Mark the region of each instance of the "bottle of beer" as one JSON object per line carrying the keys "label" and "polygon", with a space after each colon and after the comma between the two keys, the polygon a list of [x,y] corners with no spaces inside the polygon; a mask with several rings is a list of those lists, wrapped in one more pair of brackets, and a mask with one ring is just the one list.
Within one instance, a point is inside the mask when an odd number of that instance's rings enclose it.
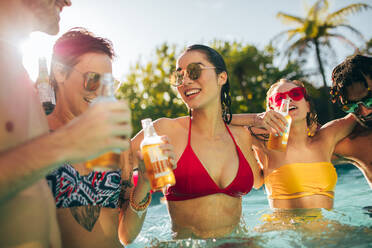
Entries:
{"label": "bottle of beer", "polygon": [[267,146],[270,150],[275,150],[283,152],[286,151],[288,139],[289,137],[290,128],[292,119],[288,113],[290,100],[288,99],[283,99],[280,107],[278,112],[283,115],[286,119],[288,124],[286,129],[284,133],[281,135],[275,136],[274,134],[270,133],[270,134]]}
{"label": "bottle of beer", "polygon": [[[120,156],[120,150],[114,152],[109,152],[102,155],[94,159],[85,162],[85,166],[90,169],[97,171],[102,171],[115,170],[119,168]],[[114,81],[113,77],[111,73],[106,73],[101,76],[100,80],[100,84],[97,90],[97,97],[92,101],[92,105],[98,102],[113,102],[117,101],[114,95],[115,90],[114,87]]]}
{"label": "bottle of beer", "polygon": [[174,175],[168,157],[164,155],[159,147],[163,142],[156,132],[151,119],[148,118],[141,121],[144,132],[144,138],[140,145],[142,154],[143,156],[147,174],[150,181],[151,187],[153,191],[161,190],[163,188],[167,186],[171,186],[176,183]]}
{"label": "bottle of beer", "polygon": [[45,57],[40,57],[39,60],[39,72],[35,85],[38,92],[39,97],[45,112],[47,116],[48,115],[52,112],[55,106],[55,95],[54,90],[49,80],[47,64],[46,59]]}

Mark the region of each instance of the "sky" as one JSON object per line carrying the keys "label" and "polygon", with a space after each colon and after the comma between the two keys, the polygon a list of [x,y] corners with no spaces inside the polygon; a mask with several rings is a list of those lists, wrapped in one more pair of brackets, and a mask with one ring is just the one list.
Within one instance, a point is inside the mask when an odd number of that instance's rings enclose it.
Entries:
{"label": "sky", "polygon": [[[53,44],[58,37],[72,27],[85,27],[97,35],[110,39],[113,43],[117,56],[113,64],[113,73],[115,77],[122,80],[129,73],[130,67],[138,61],[144,63],[155,58],[155,49],[165,42],[178,45],[179,48],[196,43],[208,44],[215,39],[227,41],[236,41],[257,46],[263,49],[276,34],[292,27],[282,23],[275,15],[280,11],[294,15],[305,16],[305,8],[311,6],[315,0],[224,0],[190,0],[186,1],[176,0],[72,0],[72,7],[64,8],[61,14],[60,33],[56,36],[51,36],[37,32],[31,34],[30,38],[23,44],[24,64],[32,79],[37,78],[37,62],[39,56],[46,56],[49,62]],[[349,16],[350,24],[359,30],[367,40],[372,38],[371,20],[372,10]],[[331,69],[349,55],[353,53],[352,49],[340,43],[335,43],[338,57],[333,58],[326,71],[326,78],[330,78]],[[329,0],[332,12],[352,3],[362,2],[372,5],[372,0]],[[359,45],[355,36],[345,32],[346,36]],[[309,68],[315,68],[314,58],[309,58]]]}

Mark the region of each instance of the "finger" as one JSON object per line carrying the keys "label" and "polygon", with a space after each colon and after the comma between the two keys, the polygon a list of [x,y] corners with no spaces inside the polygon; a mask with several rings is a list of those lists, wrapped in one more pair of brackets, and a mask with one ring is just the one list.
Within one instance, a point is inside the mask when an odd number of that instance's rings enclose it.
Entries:
{"label": "finger", "polygon": [[164,143],[168,144],[166,143],[170,143],[169,140],[168,136],[164,135],[162,137],[161,135],[161,139]]}

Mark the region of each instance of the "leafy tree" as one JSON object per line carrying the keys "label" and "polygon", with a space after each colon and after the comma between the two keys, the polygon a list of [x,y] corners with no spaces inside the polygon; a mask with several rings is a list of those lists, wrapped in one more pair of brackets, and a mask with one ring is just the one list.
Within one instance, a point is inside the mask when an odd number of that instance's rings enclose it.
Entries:
{"label": "leafy tree", "polygon": [[346,29],[350,31],[363,39],[362,34],[354,27],[348,24],[346,17],[351,14],[361,12],[359,11],[370,9],[370,5],[362,3],[351,4],[331,13],[330,14],[328,9],[329,5],[327,0],[319,0],[308,10],[306,17],[300,17],[280,12],[276,16],[286,23],[296,25],[296,27],[279,33],[274,39],[284,35],[288,36],[287,42],[292,41],[286,49],[286,53],[289,57],[293,52],[297,52],[300,55],[306,54],[309,50],[315,49],[316,58],[319,71],[322,77],[324,89],[327,85],[324,70],[322,51],[323,47],[335,53],[331,45],[331,40],[336,39],[349,45],[350,45],[356,49],[356,45],[346,37],[340,33],[336,33],[336,29]]}
{"label": "leafy tree", "polygon": [[177,117],[187,113],[187,109],[182,102],[180,98],[177,97],[177,92],[170,86],[169,81],[170,73],[174,70],[176,62],[175,53],[176,55],[176,46],[169,46],[165,43],[156,49],[156,57],[154,61],[150,61],[145,65],[141,65],[141,63],[137,62],[136,66],[131,68],[130,72],[125,81],[122,82],[118,92],[118,98],[128,99],[132,113],[132,118],[133,134],[137,133],[141,129],[141,125],[140,121],[145,118],[151,118],[154,120],[163,117]]}

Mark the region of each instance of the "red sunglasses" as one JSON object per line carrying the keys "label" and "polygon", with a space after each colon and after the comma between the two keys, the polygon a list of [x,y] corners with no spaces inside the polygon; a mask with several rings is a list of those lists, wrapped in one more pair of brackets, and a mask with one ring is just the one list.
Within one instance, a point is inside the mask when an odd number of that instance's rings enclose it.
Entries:
{"label": "red sunglasses", "polygon": [[286,96],[288,95],[291,99],[295,101],[299,101],[306,95],[306,91],[304,87],[299,87],[296,87],[286,92],[280,92],[273,95],[269,97],[269,102],[271,106],[274,102],[276,106],[280,106],[282,102],[282,100],[287,98]]}

